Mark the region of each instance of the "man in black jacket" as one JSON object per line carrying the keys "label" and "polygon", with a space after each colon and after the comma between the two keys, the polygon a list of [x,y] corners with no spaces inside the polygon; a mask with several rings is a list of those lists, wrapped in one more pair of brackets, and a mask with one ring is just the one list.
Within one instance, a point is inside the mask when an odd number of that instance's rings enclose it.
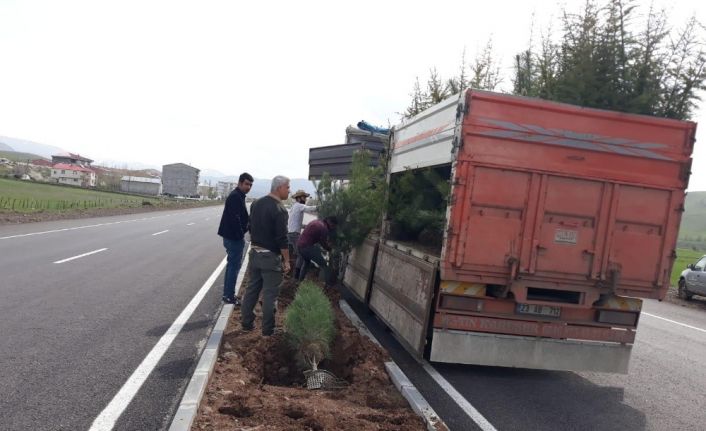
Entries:
{"label": "man in black jacket", "polygon": [[276,176],[272,181],[270,194],[259,199],[252,204],[251,209],[252,218],[249,274],[249,284],[243,298],[243,302],[241,310],[241,326],[243,330],[249,331],[254,329],[254,308],[262,292],[262,335],[271,336],[275,330],[275,306],[282,281],[283,273],[289,272],[290,268],[287,235],[288,214],[281,202],[288,198],[290,187],[290,180],[283,176]]}
{"label": "man in black jacket", "polygon": [[217,234],[223,237],[223,243],[227,253],[227,260],[222,301],[236,305],[240,304],[235,295],[235,286],[241,266],[245,244],[244,236],[249,229],[249,217],[245,202],[245,196],[250,190],[254,181],[252,176],[246,172],[240,175],[236,189],[231,192],[227,198]]}

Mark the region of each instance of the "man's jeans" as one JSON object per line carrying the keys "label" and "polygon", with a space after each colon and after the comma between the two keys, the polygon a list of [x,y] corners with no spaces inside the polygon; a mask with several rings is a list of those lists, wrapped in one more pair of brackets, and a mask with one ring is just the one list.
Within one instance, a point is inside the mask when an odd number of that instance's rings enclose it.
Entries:
{"label": "man's jeans", "polygon": [[223,244],[227,253],[227,262],[224,282],[223,295],[223,299],[234,299],[235,293],[235,286],[239,272],[241,268],[245,243],[244,239],[234,240],[223,238]]}
{"label": "man's jeans", "polygon": [[317,264],[321,271],[320,278],[322,277],[327,284],[330,282],[329,277],[329,268],[326,261],[323,256],[321,247],[316,244],[305,248],[301,248],[298,250],[299,254],[303,260],[303,264],[299,274],[299,281],[304,280],[309,266],[309,262],[313,262]]}
{"label": "man's jeans", "polygon": [[262,291],[262,335],[271,335],[275,327],[275,304],[279,294],[282,281],[282,259],[280,255],[272,252],[258,252],[251,249],[249,265],[249,283],[243,298],[241,309],[241,324],[243,328],[248,330],[254,328],[254,308]]}

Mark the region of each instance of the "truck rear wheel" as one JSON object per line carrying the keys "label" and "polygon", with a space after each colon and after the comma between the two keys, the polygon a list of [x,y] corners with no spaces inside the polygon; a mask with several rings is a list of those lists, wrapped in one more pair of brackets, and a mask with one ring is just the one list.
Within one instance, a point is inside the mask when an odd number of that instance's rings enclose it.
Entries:
{"label": "truck rear wheel", "polygon": [[693,294],[687,290],[686,286],[685,281],[684,279],[680,279],[678,285],[678,294],[679,298],[686,300],[690,300],[692,298]]}

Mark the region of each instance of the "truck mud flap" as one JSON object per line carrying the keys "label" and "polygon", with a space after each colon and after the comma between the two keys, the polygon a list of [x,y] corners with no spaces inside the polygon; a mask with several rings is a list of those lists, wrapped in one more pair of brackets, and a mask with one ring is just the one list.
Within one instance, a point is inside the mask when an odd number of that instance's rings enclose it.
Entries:
{"label": "truck mud flap", "polygon": [[378,253],[370,296],[369,306],[381,320],[385,322],[396,335],[401,342],[410,352],[418,357],[423,357],[425,348],[430,315],[438,269],[438,264],[423,260],[407,254],[386,244],[379,244]]}
{"label": "truck mud flap", "polygon": [[362,302],[366,303],[369,296],[378,244],[377,238],[366,238],[364,243],[352,250],[348,257],[347,264],[343,280],[343,284]]}
{"label": "truck mud flap", "polygon": [[594,342],[573,340],[559,340],[543,338],[493,334],[452,330],[434,329],[430,360],[436,362],[536,369],[575,371],[590,371],[627,374],[632,345],[628,344]]}

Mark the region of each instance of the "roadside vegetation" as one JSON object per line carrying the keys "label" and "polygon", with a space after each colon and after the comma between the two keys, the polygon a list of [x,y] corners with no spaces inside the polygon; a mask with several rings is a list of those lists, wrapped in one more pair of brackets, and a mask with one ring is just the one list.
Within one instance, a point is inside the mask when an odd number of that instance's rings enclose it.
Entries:
{"label": "roadside vegetation", "polygon": [[152,197],[100,191],[76,187],[0,178],[0,213],[22,213],[27,214],[43,212],[54,213],[93,209],[156,207],[165,208],[180,207],[186,203],[191,206],[209,204],[222,204],[218,201],[188,201],[184,202],[176,199],[157,197]]}
{"label": "roadside vegetation", "polygon": [[706,255],[706,191],[700,192],[692,192],[688,193],[685,204],[685,211],[683,214],[680,228],[678,245],[680,248],[694,250]]}
{"label": "roadside vegetation", "polygon": [[410,103],[402,115],[409,118],[467,87],[484,90],[505,91],[517,95],[534,97],[588,107],[678,119],[689,119],[697,106],[706,76],[706,40],[704,26],[693,17],[683,23],[670,24],[667,12],[648,5],[644,6],[630,0],[588,0],[579,6],[564,6],[558,14],[559,20],[540,30],[536,38],[534,23],[530,23],[531,32],[526,49],[516,54],[512,60],[512,77],[507,81],[501,72],[510,66],[494,55],[492,38],[468,65],[464,50],[457,76],[446,79],[442,78],[435,67],[431,67],[426,85],[422,85],[417,78],[413,85]]}

